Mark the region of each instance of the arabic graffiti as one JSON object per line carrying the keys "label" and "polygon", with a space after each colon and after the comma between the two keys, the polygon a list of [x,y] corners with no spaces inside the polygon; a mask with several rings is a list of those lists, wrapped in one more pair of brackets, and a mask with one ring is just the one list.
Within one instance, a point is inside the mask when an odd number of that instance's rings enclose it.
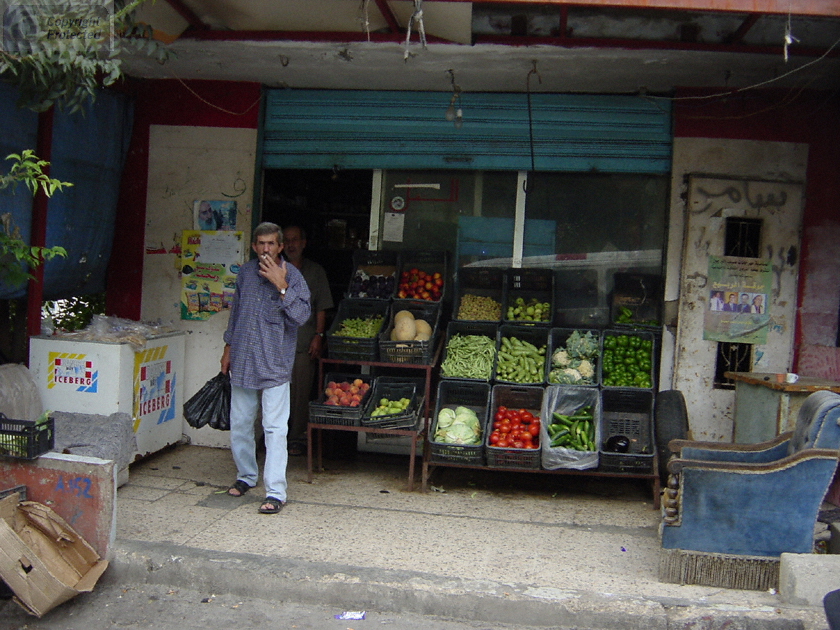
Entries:
{"label": "arabic graffiti", "polygon": [[712,209],[716,211],[729,204],[737,206],[744,202],[748,208],[758,211],[765,210],[773,212],[784,207],[788,201],[787,191],[780,190],[761,193],[750,190],[750,185],[773,186],[769,183],[743,181],[729,184],[719,191],[714,191],[701,186],[697,187],[694,195],[695,205],[690,211],[694,214],[702,214]]}

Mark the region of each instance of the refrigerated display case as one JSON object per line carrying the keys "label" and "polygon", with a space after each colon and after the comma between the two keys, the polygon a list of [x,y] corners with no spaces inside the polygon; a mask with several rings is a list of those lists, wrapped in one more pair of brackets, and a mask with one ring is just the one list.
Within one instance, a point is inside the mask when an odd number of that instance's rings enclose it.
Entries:
{"label": "refrigerated display case", "polygon": [[180,331],[147,338],[142,346],[126,342],[83,340],[58,336],[35,336],[30,339],[29,366],[45,409],[72,413],[109,415],[120,411],[132,415],[137,447],[134,459],[153,453],[180,440],[183,434],[183,389],[185,336]]}

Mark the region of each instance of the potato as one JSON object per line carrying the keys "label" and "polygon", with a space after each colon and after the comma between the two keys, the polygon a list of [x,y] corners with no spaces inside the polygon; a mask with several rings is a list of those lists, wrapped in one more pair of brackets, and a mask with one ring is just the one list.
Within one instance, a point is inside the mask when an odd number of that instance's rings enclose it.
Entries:
{"label": "potato", "polygon": [[407,310],[401,310],[394,315],[394,320],[395,324],[404,318],[415,320],[414,314]]}
{"label": "potato", "polygon": [[429,340],[431,335],[429,333],[423,332],[417,332],[414,338],[415,341],[427,341]]}

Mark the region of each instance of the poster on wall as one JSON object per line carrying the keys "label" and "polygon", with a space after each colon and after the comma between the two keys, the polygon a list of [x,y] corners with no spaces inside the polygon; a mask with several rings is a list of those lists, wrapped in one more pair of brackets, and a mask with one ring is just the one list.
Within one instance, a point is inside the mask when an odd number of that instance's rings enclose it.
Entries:
{"label": "poster on wall", "polygon": [[228,200],[196,200],[193,202],[194,220],[194,229],[201,231],[235,231],[237,206],[236,201]]}
{"label": "poster on wall", "polygon": [[769,319],[768,302],[772,279],[772,269],[769,261],[736,257],[720,257],[708,256],[708,308],[704,316],[704,340],[734,343],[765,344],[767,340],[767,332]]}
{"label": "poster on wall", "polygon": [[181,242],[181,320],[206,320],[214,314],[230,308],[235,288],[235,279],[240,267],[243,263],[247,244],[244,240],[242,231],[196,231],[183,231]]}

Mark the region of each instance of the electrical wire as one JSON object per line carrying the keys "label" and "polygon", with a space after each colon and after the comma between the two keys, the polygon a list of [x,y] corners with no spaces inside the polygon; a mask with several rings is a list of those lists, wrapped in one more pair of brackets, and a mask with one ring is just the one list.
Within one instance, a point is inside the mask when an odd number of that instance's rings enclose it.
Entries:
{"label": "electrical wire", "polygon": [[646,95],[646,98],[673,101],[700,100],[706,100],[731,96],[749,90],[760,88],[785,78],[801,71],[825,59],[836,46],[840,45],[840,37],[819,57],[791,70],[771,79],[752,85],[734,89],[730,91],[707,95],[702,95],[678,97],[670,97],[651,95]]}
{"label": "electrical wire", "polygon": [[195,97],[206,105],[224,113],[235,116],[242,116],[246,114],[257,105],[261,102],[261,96],[251,104],[248,108],[241,112],[235,112],[216,105],[208,101],[191,88],[179,77],[174,77],[181,83],[183,87],[189,91]]}

